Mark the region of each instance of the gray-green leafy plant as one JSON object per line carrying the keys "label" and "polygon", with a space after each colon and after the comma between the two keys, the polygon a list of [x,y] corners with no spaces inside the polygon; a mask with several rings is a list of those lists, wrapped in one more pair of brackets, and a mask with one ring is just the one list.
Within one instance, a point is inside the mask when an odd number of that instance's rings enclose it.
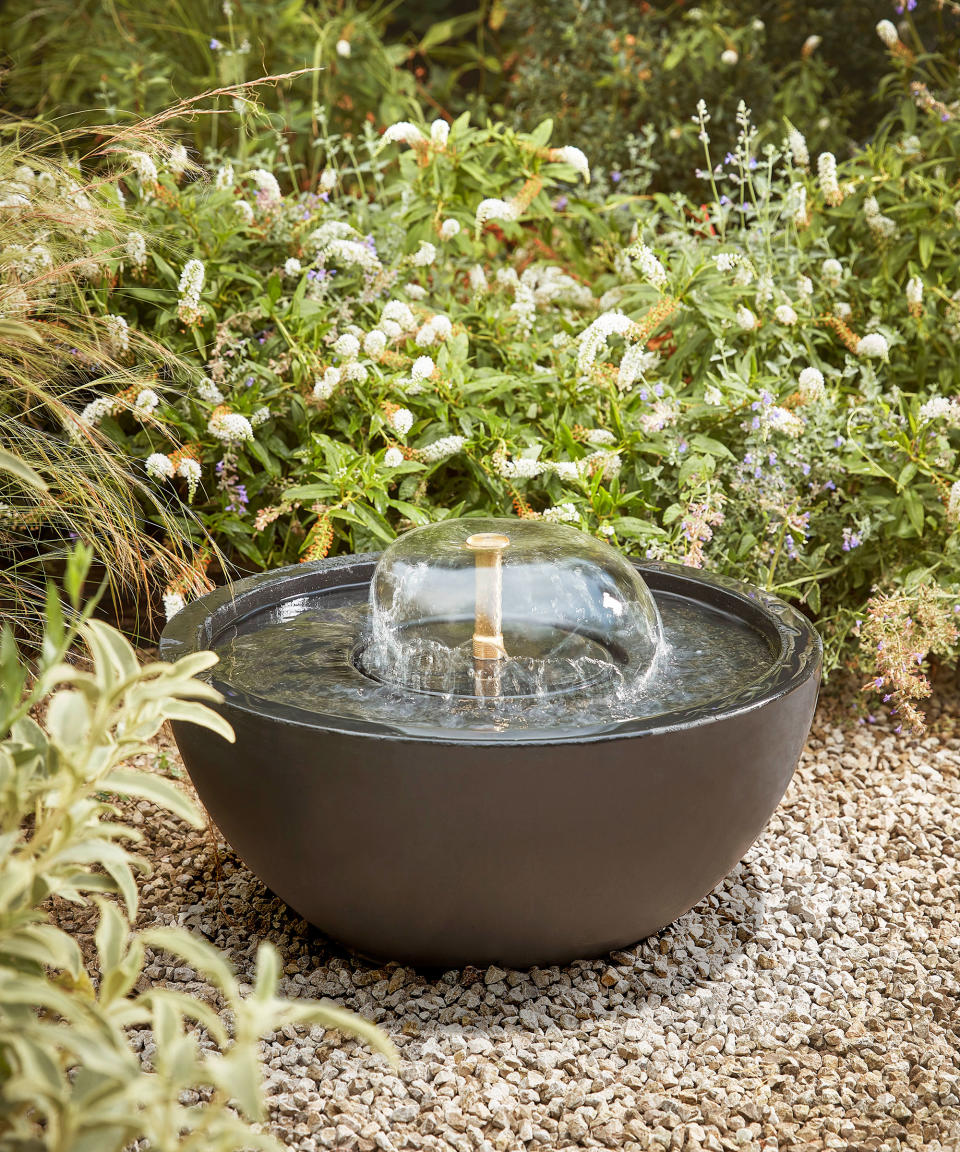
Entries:
{"label": "gray-green leafy plant", "polygon": [[[140,664],[128,641],[79,602],[91,555],[80,548],[69,558],[64,579],[75,621],[67,626],[59,596],[48,590],[45,633],[40,653],[29,670],[8,627],[0,640],[0,1144],[12,1152],[117,1152],[142,1139],[154,1152],[231,1152],[254,1147],[278,1152],[283,1146],[253,1124],[263,1118],[257,1039],[287,1023],[348,1030],[392,1059],[392,1045],[373,1025],[335,1006],[278,996],[279,958],[271,944],[260,945],[253,989],[244,996],[227,959],[212,945],[179,928],[132,929],[137,913],[137,877],[148,874],[151,865],[134,851],[140,833],[123,821],[117,798],[147,799],[196,828],[203,818],[186,795],[167,779],[125,766],[131,757],[145,751],[165,720],[177,719],[204,726],[232,741],[231,727],[207,706],[219,696],[194,676],[217,660],[212,653],[198,653],[173,664]],[[134,994],[150,951],[174,954],[214,988],[221,1008],[161,986]],[[95,956],[85,956],[75,939],[56,925],[58,906],[92,903],[96,910]],[[130,1046],[128,1030],[150,1028],[156,1047],[149,1070]],[[187,1090],[204,1096],[197,1105],[180,1102]],[[79,657],[82,642],[90,659]]]}

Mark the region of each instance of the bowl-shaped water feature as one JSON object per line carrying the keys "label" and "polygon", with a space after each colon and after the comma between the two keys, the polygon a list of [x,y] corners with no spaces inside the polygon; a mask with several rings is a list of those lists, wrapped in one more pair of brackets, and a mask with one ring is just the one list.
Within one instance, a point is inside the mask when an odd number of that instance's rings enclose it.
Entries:
{"label": "bowl-shaped water feature", "polygon": [[212,593],[181,611],[164,629],[160,655],[168,659],[212,647],[222,659],[207,675],[225,697],[219,709],[238,733],[235,746],[192,724],[174,724],[176,738],[201,798],[231,844],[255,873],[305,918],[365,954],[417,963],[445,966],[560,962],[628,945],[668,924],[708,893],[739,860],[764,827],[790,780],[812,720],[820,674],[820,641],[803,615],[766,593],[674,565],[630,563],[611,547],[571,528],[529,521],[467,519],[408,532],[383,554],[336,558],[259,575]]}

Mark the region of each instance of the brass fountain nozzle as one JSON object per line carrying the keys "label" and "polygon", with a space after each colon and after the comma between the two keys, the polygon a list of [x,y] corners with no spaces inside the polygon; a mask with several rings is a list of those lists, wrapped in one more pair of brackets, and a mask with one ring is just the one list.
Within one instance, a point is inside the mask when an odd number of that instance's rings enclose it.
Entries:
{"label": "brass fountain nozzle", "polygon": [[478,533],[466,538],[466,546],[475,552],[476,593],[475,600],[475,625],[473,639],[473,655],[475,660],[496,661],[507,657],[502,634],[502,574],[501,565],[502,553],[510,544],[509,536],[497,533]]}

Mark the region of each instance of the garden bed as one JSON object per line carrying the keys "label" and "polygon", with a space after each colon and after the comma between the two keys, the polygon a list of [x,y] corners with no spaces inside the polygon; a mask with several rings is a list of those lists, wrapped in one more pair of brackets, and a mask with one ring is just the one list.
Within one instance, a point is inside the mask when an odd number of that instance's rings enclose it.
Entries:
{"label": "garden bed", "polygon": [[[420,972],[392,965],[376,968],[312,930],[269,893],[213,833],[194,832],[144,801],[130,811],[156,872],[142,886],[141,923],[182,924],[222,947],[243,978],[252,972],[257,943],[270,938],[282,953],[286,996],[329,998],[378,1022],[396,1044],[402,1059],[396,1072],[361,1044],[331,1031],[286,1028],[262,1043],[271,1128],[290,1149],[457,1149],[671,1148],[678,1149],[955,1148],[960,1137],[960,1050],[955,998],[960,949],[960,909],[955,844],[960,835],[960,698],[948,689],[930,703],[930,735],[922,740],[899,738],[887,724],[857,725],[832,700],[823,705],[794,781],[770,826],[730,877],[678,923],[632,949],[562,968]],[[146,981],[212,999],[191,969],[147,958]],[[183,772],[174,745],[161,737],[153,769],[175,776]],[[84,933],[84,914],[69,910],[60,925]],[[134,1045],[149,1058],[152,1037],[141,1032]],[[617,882],[596,860],[597,885]]]}

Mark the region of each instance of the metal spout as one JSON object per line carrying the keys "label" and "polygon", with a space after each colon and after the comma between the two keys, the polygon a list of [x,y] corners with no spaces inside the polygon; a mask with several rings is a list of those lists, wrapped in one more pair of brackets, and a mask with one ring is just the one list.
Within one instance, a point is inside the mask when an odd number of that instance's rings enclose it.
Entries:
{"label": "metal spout", "polygon": [[510,544],[509,536],[496,533],[478,533],[467,538],[466,546],[475,552],[476,593],[475,600],[475,625],[473,639],[473,656],[476,661],[496,661],[507,657],[502,634],[502,580],[501,563],[502,553]]}

